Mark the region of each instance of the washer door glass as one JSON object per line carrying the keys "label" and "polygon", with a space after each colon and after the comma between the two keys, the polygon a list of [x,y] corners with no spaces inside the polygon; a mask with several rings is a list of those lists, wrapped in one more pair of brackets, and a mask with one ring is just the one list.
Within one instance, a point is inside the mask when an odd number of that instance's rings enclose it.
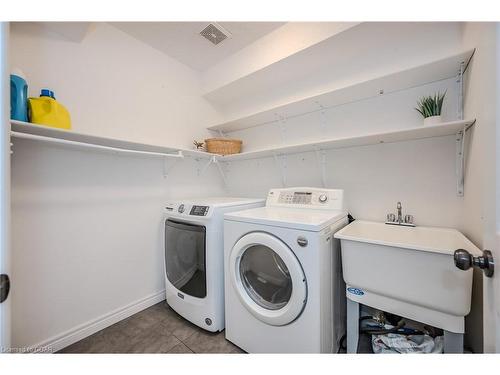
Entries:
{"label": "washer door glass", "polygon": [[270,234],[263,232],[253,232],[243,236],[234,245],[229,255],[228,270],[232,286],[243,306],[259,320],[268,324],[278,326],[289,324],[299,317],[307,303],[307,285],[306,278],[300,263],[292,249],[281,240]]}
{"label": "washer door glass", "polygon": [[202,298],[206,297],[207,292],[205,262],[205,254],[206,228],[202,226],[179,222],[168,219],[165,223],[165,266],[167,279],[175,288],[184,293],[194,297]]}
{"label": "washer door glass", "polygon": [[240,263],[240,275],[244,288],[252,299],[261,307],[272,310],[277,310],[283,307],[289,302],[292,292],[292,280],[289,271],[287,267],[279,255],[274,251],[268,247],[263,245],[255,245],[250,247],[243,253]]}

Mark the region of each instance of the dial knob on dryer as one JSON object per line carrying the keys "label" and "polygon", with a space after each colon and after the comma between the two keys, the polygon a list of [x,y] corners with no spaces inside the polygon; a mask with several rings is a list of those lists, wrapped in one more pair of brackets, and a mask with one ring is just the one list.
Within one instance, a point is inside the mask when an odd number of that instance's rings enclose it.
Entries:
{"label": "dial knob on dryer", "polygon": [[185,209],[185,208],[184,204],[180,204],[182,205],[179,205],[178,210],[179,213],[183,213]]}
{"label": "dial knob on dryer", "polygon": [[327,195],[323,194],[321,194],[318,199],[320,203],[325,203],[328,199]]}

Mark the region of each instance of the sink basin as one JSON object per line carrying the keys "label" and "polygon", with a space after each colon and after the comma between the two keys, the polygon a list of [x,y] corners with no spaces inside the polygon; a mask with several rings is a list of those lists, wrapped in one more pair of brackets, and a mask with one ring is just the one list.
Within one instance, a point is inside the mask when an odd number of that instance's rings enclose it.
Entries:
{"label": "sink basin", "polygon": [[356,220],[336,233],[335,238],[341,239],[343,275],[347,286],[346,295],[350,300],[438,327],[456,333],[464,333],[464,317],[470,312],[473,270],[463,271],[455,267],[453,256],[455,249],[462,248],[476,256],[481,254],[480,250],[458,231],[454,229],[429,227],[403,227],[375,222]]}

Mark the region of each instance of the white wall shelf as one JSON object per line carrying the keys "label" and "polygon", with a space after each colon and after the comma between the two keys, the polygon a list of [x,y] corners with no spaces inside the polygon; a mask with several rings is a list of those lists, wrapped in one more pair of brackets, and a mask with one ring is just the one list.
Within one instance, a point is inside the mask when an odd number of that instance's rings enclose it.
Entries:
{"label": "white wall shelf", "polygon": [[[307,143],[290,145],[241,153],[227,156],[216,155],[205,152],[146,144],[88,135],[11,120],[11,137],[54,143],[71,148],[97,149],[101,151],[157,157],[165,158],[164,174],[166,178],[173,165],[167,164],[166,160],[171,158],[180,159],[186,156],[208,160],[203,172],[211,165],[217,166],[225,185],[227,185],[227,178],[219,162],[227,162],[272,157],[278,162],[278,156],[282,159],[282,163],[286,163],[286,155],[307,152],[316,152],[319,162],[324,164],[325,150],[372,145],[383,143],[390,143],[453,135],[457,135],[457,195],[463,195],[463,168],[465,156],[463,146],[465,131],[474,124],[476,120],[463,120],[444,123],[432,126],[427,126],[349,137],[330,139]],[[322,179],[324,185],[326,180],[326,171],[322,167]],[[287,179],[282,170],[283,185]]]}
{"label": "white wall shelf", "polygon": [[[387,143],[400,142],[455,135],[456,147],[456,162],[457,196],[464,196],[464,179],[465,151],[464,147],[466,131],[475,124],[476,120],[473,120],[462,120],[443,123],[436,125],[411,128],[350,137],[330,139],[307,143],[290,145],[241,153],[225,156],[218,156],[216,160],[220,163],[256,159],[269,157],[273,157],[281,175],[283,187],[286,186],[287,155],[309,152],[314,152],[320,167],[323,187],[326,187],[327,173],[325,166],[327,154],[325,150],[365,146]],[[223,175],[225,183],[226,178]]]}
{"label": "white wall shelf", "polygon": [[200,159],[211,159],[214,155],[205,152],[178,148],[161,146],[128,141],[78,133],[73,131],[59,129],[13,120],[11,120],[11,136],[14,137],[59,144],[67,147],[106,151],[114,153],[126,153],[138,155],[158,157],[169,157],[180,158],[188,156]]}
{"label": "white wall shelf", "polygon": [[223,162],[272,157],[289,154],[295,154],[299,153],[321,151],[325,150],[372,145],[383,143],[389,143],[414,140],[453,135],[464,131],[474,124],[476,120],[461,120],[430,126],[422,126],[413,128],[349,137],[330,139],[307,143],[290,145],[266,149],[252,151],[220,157],[219,160]]}
{"label": "white wall shelf", "polygon": [[458,76],[460,72],[461,64],[467,62],[473,54],[474,50],[469,50],[422,65],[365,81],[355,82],[351,84],[335,88],[327,92],[297,100],[275,107],[269,108],[265,110],[219,124],[208,127],[208,130],[225,133],[279,122],[285,119],[292,118],[314,112],[325,110],[336,106],[373,98],[383,94],[387,94]]}

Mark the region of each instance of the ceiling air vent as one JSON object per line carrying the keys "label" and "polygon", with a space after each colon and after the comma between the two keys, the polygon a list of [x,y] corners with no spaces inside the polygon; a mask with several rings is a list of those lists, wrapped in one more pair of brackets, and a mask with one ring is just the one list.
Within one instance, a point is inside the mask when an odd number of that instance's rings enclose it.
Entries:
{"label": "ceiling air vent", "polygon": [[223,28],[219,25],[215,23],[211,23],[204,29],[200,32],[200,36],[201,35],[215,45],[216,45],[223,41],[229,37],[230,37],[230,33],[228,32]]}

